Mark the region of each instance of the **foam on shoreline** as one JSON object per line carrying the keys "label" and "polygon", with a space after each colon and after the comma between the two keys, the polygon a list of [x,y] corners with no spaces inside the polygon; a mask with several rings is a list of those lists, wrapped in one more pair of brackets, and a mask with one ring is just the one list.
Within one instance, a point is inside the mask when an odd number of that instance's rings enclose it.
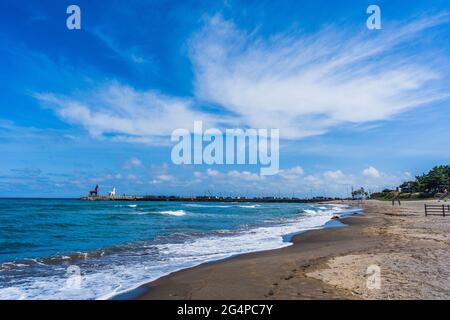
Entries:
{"label": "foam on shoreline", "polygon": [[[29,299],[109,299],[128,292],[170,273],[199,265],[206,262],[215,261],[246,253],[276,249],[292,245],[286,239],[286,235],[292,234],[314,229],[323,228],[333,215],[358,210],[345,206],[334,205],[326,207],[315,207],[316,210],[304,209],[301,214],[278,225],[263,226],[228,234],[218,235],[211,235],[175,243],[163,243],[133,248],[125,248],[116,252],[110,252],[106,255],[102,254],[91,259],[98,259],[105,267],[94,272],[81,273],[81,285],[79,289],[67,288],[67,277],[63,276],[65,268],[61,267],[58,274],[37,277],[20,287],[0,289],[0,298],[7,299],[16,299],[18,291]],[[177,216],[183,216],[187,213],[182,210],[167,210],[165,214]],[[128,257],[120,264],[116,264],[118,258],[123,259],[123,255]],[[43,268],[50,267],[44,263]],[[91,254],[85,253],[87,258]],[[80,268],[84,271],[82,263]],[[159,261],[154,261],[156,256]]]}

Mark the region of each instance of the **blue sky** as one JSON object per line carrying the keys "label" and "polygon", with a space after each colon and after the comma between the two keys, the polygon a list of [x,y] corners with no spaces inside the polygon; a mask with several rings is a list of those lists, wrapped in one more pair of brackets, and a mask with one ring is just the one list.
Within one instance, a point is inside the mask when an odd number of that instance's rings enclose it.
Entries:
{"label": "blue sky", "polygon": [[[0,151],[0,196],[81,196],[99,182],[103,194],[115,185],[119,194],[171,194],[184,195],[214,193],[225,195],[346,195],[351,186],[377,190],[395,185],[436,165],[450,163],[450,80],[450,6],[447,1],[334,1],[178,1],[7,1],[0,2]],[[280,128],[280,173],[275,176],[259,176],[259,167],[246,165],[224,166],[189,165],[179,166],[172,164],[170,134],[176,128],[192,126],[194,120],[202,120],[212,127]],[[76,3],[82,10],[82,30],[66,29],[66,7]],[[382,30],[368,30],[366,9],[372,3],[381,7]]]}

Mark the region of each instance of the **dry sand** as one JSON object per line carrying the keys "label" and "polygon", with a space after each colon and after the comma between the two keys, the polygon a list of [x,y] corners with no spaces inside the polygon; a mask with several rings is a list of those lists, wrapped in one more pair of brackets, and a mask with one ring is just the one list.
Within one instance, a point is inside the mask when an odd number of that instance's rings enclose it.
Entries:
{"label": "dry sand", "polygon": [[[306,232],[294,237],[292,246],[276,250],[242,255],[218,262],[204,264],[197,267],[176,272],[145,285],[147,292],[138,298],[143,299],[441,299],[450,298],[450,217],[434,216],[424,217],[424,202],[420,201],[403,202],[401,207],[393,207],[390,202],[368,201],[364,204],[364,214],[341,219],[349,227],[315,230]],[[366,273],[369,266],[378,266],[380,271],[380,288],[374,287],[368,288],[367,282],[374,278]]]}

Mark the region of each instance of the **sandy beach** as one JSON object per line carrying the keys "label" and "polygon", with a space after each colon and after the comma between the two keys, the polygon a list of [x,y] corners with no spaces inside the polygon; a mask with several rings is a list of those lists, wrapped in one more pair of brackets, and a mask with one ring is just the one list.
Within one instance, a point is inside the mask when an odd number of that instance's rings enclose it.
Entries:
{"label": "sandy beach", "polygon": [[[340,220],[348,227],[330,228],[308,231],[292,238],[293,245],[280,249],[242,255],[221,261],[202,265],[170,274],[144,286],[146,293],[139,296],[138,299],[441,299],[450,298],[450,249],[450,217],[434,216],[424,216],[424,201],[404,201],[400,207],[393,207],[390,202],[374,201],[365,201],[363,214],[348,217]],[[373,265],[379,266],[381,273],[381,287],[377,289],[369,289],[366,284],[367,280],[367,268]]]}

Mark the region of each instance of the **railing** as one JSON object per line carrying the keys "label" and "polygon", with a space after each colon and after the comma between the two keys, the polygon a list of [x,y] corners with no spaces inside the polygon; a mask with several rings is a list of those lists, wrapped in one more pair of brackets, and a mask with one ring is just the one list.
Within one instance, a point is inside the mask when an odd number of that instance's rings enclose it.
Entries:
{"label": "railing", "polygon": [[432,215],[441,215],[445,217],[445,216],[450,214],[450,205],[446,205],[442,204],[443,205],[429,204],[425,204],[425,216]]}

